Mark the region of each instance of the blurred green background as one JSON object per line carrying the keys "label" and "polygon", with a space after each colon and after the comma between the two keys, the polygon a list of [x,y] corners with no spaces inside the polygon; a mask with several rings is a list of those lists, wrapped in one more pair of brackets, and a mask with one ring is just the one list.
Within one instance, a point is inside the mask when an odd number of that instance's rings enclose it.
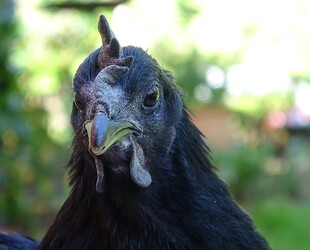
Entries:
{"label": "blurred green background", "polygon": [[71,82],[75,71],[84,58],[100,45],[100,39],[97,29],[97,21],[100,14],[106,15],[121,44],[139,46],[148,51],[160,64],[174,73],[177,81],[184,91],[186,102],[193,112],[193,120],[206,136],[219,174],[227,183],[233,195],[243,208],[251,214],[256,225],[266,237],[273,249],[309,249],[310,245],[310,72],[310,2],[306,0],[255,0],[251,1],[207,0],[148,0],[113,1],[122,3],[114,6],[103,1],[78,0],[74,1],[48,0],[0,0],[0,230],[21,232],[40,239],[69,193],[65,168],[69,158],[72,133],[69,121],[72,99]]}

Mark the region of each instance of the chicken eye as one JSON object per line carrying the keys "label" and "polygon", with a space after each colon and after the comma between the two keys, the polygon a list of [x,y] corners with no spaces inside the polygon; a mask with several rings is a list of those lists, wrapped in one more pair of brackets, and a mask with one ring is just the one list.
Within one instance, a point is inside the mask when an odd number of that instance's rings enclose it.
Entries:
{"label": "chicken eye", "polygon": [[83,110],[84,112],[84,105],[82,101],[76,96],[76,93],[74,96],[74,103],[77,109],[82,112]]}
{"label": "chicken eye", "polygon": [[146,96],[143,103],[144,106],[150,108],[150,107],[154,107],[158,101],[159,99],[159,89],[157,85],[156,85],[150,90],[149,91]]}

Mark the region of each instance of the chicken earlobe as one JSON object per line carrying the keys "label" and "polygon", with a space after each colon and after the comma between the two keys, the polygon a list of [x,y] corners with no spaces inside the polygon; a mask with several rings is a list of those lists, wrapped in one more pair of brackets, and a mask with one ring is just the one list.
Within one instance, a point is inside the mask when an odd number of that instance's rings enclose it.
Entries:
{"label": "chicken earlobe", "polygon": [[104,167],[102,161],[96,157],[95,158],[95,162],[97,173],[96,189],[97,193],[101,194],[102,192],[103,194],[104,188],[103,190],[104,180],[105,180],[104,177]]}
{"label": "chicken earlobe", "polygon": [[151,176],[149,172],[145,167],[145,161],[144,154],[143,150],[137,141],[131,136],[130,138],[132,149],[132,155],[130,163],[130,174],[132,179],[134,183],[138,185],[139,187],[144,188],[148,187],[151,184],[152,180]]}

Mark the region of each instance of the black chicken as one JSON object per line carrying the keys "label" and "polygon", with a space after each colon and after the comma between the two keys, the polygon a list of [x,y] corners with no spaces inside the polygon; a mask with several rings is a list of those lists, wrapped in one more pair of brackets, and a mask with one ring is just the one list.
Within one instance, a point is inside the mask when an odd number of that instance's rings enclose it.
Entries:
{"label": "black chicken", "polygon": [[[70,182],[72,189],[71,194],[59,212],[54,222],[38,247],[43,250],[54,249],[175,249],[269,249],[268,245],[264,238],[256,231],[248,215],[242,211],[230,196],[225,185],[214,172],[209,159],[209,151],[201,133],[192,123],[182,99],[182,95],[174,83],[173,77],[142,49],[132,46],[121,48],[103,15],[99,20],[99,29],[102,39],[103,46],[91,54],[79,67],[73,81],[75,97],[71,118],[71,122],[75,132],[73,143],[73,154],[68,166],[71,175]],[[28,244],[24,249],[36,249]]]}

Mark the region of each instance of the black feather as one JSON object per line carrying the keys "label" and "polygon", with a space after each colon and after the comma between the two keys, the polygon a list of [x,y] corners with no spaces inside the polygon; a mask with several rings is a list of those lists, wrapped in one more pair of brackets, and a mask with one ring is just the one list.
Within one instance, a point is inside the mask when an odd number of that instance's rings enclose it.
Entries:
{"label": "black feather", "polygon": [[39,242],[36,241],[28,237],[15,233],[9,234],[0,232],[0,250],[33,250],[38,248]]}

